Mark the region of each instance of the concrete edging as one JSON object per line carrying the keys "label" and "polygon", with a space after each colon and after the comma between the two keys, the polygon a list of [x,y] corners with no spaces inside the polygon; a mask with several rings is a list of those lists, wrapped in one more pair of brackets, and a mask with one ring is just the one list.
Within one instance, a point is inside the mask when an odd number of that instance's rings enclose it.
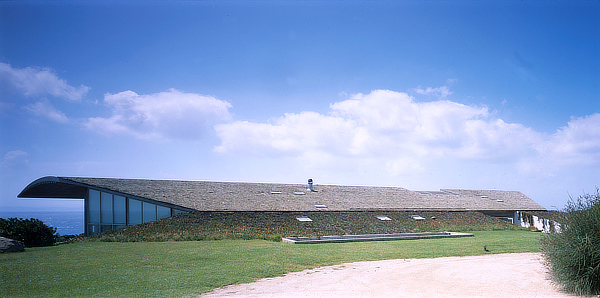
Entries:
{"label": "concrete edging", "polygon": [[433,238],[447,238],[468,237],[472,237],[475,235],[471,233],[443,232],[428,232],[424,233],[407,233],[385,234],[375,234],[353,235],[329,236],[303,237],[290,237],[282,238],[283,243],[300,244],[332,243],[356,242],[375,241],[409,240]]}

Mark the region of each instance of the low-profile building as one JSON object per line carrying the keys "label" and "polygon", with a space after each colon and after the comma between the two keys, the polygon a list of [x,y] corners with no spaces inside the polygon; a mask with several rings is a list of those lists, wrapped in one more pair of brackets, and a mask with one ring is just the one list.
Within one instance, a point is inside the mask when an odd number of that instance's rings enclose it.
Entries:
{"label": "low-profile building", "polygon": [[398,187],[348,186],[334,185],[313,185],[311,178],[308,184],[288,184],[163,180],[102,178],[62,177],[47,176],[36,180],[29,184],[17,197],[24,198],[61,198],[84,199],[85,213],[85,232],[89,235],[122,227],[169,217],[181,212],[198,211],[266,211],[296,212],[317,211],[414,211],[477,211],[513,222],[517,211],[546,211],[542,206],[518,191],[444,189],[437,191],[413,191]]}

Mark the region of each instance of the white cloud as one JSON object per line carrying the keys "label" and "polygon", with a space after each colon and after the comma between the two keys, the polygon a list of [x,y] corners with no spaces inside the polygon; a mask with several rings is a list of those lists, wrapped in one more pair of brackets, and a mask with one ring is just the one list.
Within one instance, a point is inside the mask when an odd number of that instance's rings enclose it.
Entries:
{"label": "white cloud", "polygon": [[299,114],[285,114],[285,116],[275,120],[273,124],[269,123],[252,123],[244,121],[237,121],[232,123],[215,125],[215,129],[222,140],[222,145],[215,148],[216,152],[241,151],[257,155],[300,155],[306,152],[321,151],[337,155],[359,154],[368,136],[366,132],[353,121],[333,116],[326,116],[313,112],[303,112]]}
{"label": "white cloud", "polygon": [[[487,107],[469,106],[446,100],[422,103],[415,101],[409,94],[385,90],[375,90],[368,94],[355,94],[345,100],[331,104],[328,115],[312,112],[290,113],[266,123],[256,123],[241,121],[216,125],[216,132],[222,143],[214,148],[216,152],[241,157],[279,159],[286,167],[312,175],[318,173],[329,178],[362,183],[369,181],[374,184],[387,183],[395,179],[402,179],[401,185],[425,185],[427,181],[419,181],[442,171],[449,173],[453,171],[447,164],[456,164],[455,172],[462,172],[461,165],[488,164],[484,168],[491,169],[490,164],[513,164],[525,157],[535,154],[535,146],[544,140],[542,135],[520,124],[508,123],[494,117]],[[473,172],[464,175],[470,177],[477,174]]]}
{"label": "white cloud", "polygon": [[425,172],[425,168],[421,165],[417,159],[401,157],[397,157],[399,158],[389,160],[385,164],[385,169],[390,175],[395,176],[402,174],[414,173],[421,173]]}
{"label": "white cloud", "polygon": [[579,165],[595,167],[600,166],[600,113],[596,113],[588,116],[571,119],[566,126],[560,128],[545,141],[538,144],[536,148],[538,150],[540,159],[544,159],[546,167],[551,166],[557,167]]}
{"label": "white cloud", "polygon": [[550,195],[556,197],[556,202],[549,204],[559,206],[571,195],[575,196],[595,191],[594,187],[598,186],[600,174],[600,114],[596,113],[584,117],[574,118],[569,121],[566,126],[560,128],[553,134],[544,135],[544,139],[535,146],[536,154],[524,158],[514,165],[516,174],[521,177],[526,177],[529,181],[520,186],[524,191],[528,188],[532,195],[538,193],[543,194],[543,199]]}
{"label": "white cloud", "polygon": [[213,149],[241,168],[249,167],[254,169],[247,177],[235,179],[274,180],[273,173],[281,173],[285,177],[294,177],[298,181],[310,177],[324,183],[392,185],[415,189],[433,189],[445,187],[507,189],[519,190],[537,200],[554,200],[551,204],[558,205],[567,195],[565,190],[577,185],[594,185],[600,172],[600,114],[575,118],[552,134],[538,132],[519,123],[508,123],[484,106],[470,106],[447,100],[418,102],[408,94],[386,90],[375,90],[367,94],[349,95],[348,99],[331,104],[328,113],[305,112],[285,114],[266,123],[239,121],[215,125],[216,133],[222,142]]}
{"label": "white cloud", "polygon": [[24,109],[36,116],[47,118],[49,120],[60,123],[68,123],[69,121],[68,117],[63,113],[52,106],[48,100],[41,100],[41,101],[25,106]]}
{"label": "white cloud", "polygon": [[459,151],[457,151],[459,157],[467,159],[497,159],[495,158],[514,160],[518,159],[527,155],[534,149],[535,145],[543,140],[542,135],[520,124],[511,123],[507,123],[500,119],[488,119],[486,120],[470,120],[465,122],[465,135],[462,139],[463,143]]}
{"label": "white cloud", "polygon": [[28,163],[27,156],[30,155],[26,152],[21,150],[13,150],[15,151],[10,151],[5,154],[2,162],[2,166],[10,168],[16,168],[21,167],[27,164]]}
{"label": "white cloud", "polygon": [[499,119],[492,118],[486,107],[473,107],[445,100],[422,103],[415,102],[412,97],[404,93],[385,90],[376,90],[368,94],[357,94],[346,100],[331,105],[329,116],[313,112],[304,112],[297,114],[286,114],[270,123],[253,123],[240,121],[216,126],[217,135],[221,138],[222,144],[214,149],[218,152],[241,152],[245,154],[270,154],[301,155],[307,152],[317,152],[326,153],[332,156],[349,156],[375,158],[394,161],[386,165],[391,169],[399,168],[393,164],[407,164],[406,159],[412,159],[411,168],[419,168],[418,160],[447,157],[469,159],[512,159],[516,153],[522,154],[538,140],[539,135],[530,129],[518,124],[509,124]]}
{"label": "white cloud", "polygon": [[173,138],[192,139],[199,138],[216,123],[231,119],[229,111],[231,104],[225,101],[217,99],[211,96],[207,96],[191,93],[184,93],[174,89],[163,92],[144,95],[140,95],[132,91],[126,91],[114,94],[106,94],[103,101],[112,111],[112,116],[108,118],[97,117],[88,119],[85,124],[87,128],[106,135],[130,135],[144,139],[169,139]]}
{"label": "white cloud", "polygon": [[3,86],[17,90],[27,96],[52,96],[75,101],[82,99],[85,94],[89,91],[89,87],[82,85],[78,87],[74,87],[68,84],[65,80],[60,78],[48,68],[37,68],[29,67],[21,69],[13,68],[8,64],[0,62],[0,80],[4,82]]}
{"label": "white cloud", "polygon": [[554,154],[574,162],[597,165],[600,164],[600,113],[596,113],[585,117],[576,118],[571,120],[566,127],[560,128],[554,135],[551,141]]}
{"label": "white cloud", "polygon": [[[435,96],[439,98],[446,98],[447,96],[453,94],[447,86],[435,87],[437,88],[428,87],[424,89],[420,86],[414,89],[413,89],[416,93],[429,96]],[[455,81],[449,81],[449,83],[453,83]]]}
{"label": "white cloud", "polygon": [[447,79],[446,82],[449,85],[453,85],[457,83],[458,81],[458,79],[454,78],[449,78],[451,79]]}

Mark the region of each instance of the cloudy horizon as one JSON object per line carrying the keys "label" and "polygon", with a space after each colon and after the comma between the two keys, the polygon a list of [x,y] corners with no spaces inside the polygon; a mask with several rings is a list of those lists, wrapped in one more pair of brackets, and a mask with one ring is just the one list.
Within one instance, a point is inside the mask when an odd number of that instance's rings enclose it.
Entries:
{"label": "cloudy horizon", "polygon": [[[246,5],[216,6],[184,5],[175,6],[52,5],[29,8],[15,4],[1,4],[17,16],[2,20],[2,37],[9,42],[0,48],[1,124],[1,207],[10,211],[31,208],[80,208],[82,204],[68,201],[16,200],[17,193],[30,182],[45,175],[256,182],[303,183],[310,177],[318,184],[394,186],[415,190],[435,190],[447,188],[519,190],[548,209],[561,208],[570,197],[592,192],[600,183],[600,127],[599,46],[598,13],[589,12],[584,5],[568,7],[574,15],[563,15],[556,6],[518,7],[517,24],[545,10],[558,18],[566,33],[542,26],[552,21],[542,18],[529,29],[506,23],[482,25],[483,34],[470,27],[470,21],[456,21],[464,13],[442,5],[392,6],[394,11],[417,10],[423,18],[417,28],[384,12],[385,7],[356,4],[316,5],[330,17],[312,25],[314,14],[303,6],[269,6],[259,14],[266,22],[243,26],[256,16],[241,9]],[[73,37],[67,37],[78,17],[66,17],[61,8],[94,15]],[[163,29],[150,22],[164,8],[169,21],[181,17],[181,22]],[[496,5],[469,7],[500,21],[509,11],[489,12]],[[19,42],[44,48],[54,55],[47,56],[34,49],[18,52]],[[101,12],[113,15],[116,24],[100,29]],[[125,17],[127,11],[140,9],[133,26]],[[24,36],[50,34],[47,40],[23,41]],[[41,25],[20,26],[34,16],[40,17]],[[374,33],[392,24],[394,29],[385,37]],[[57,25],[55,32],[42,26],[46,21]],[[568,49],[554,47],[569,38]],[[346,17],[362,13],[360,23]],[[449,11],[448,15],[439,19],[436,12]],[[395,38],[402,34],[411,46]],[[129,34],[110,30],[122,27]],[[438,31],[445,24],[448,30]]]}

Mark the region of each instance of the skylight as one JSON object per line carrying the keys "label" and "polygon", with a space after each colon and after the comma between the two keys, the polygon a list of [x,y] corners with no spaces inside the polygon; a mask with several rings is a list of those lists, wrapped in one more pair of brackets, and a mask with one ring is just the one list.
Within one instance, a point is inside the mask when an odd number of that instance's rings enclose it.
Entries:
{"label": "skylight", "polygon": [[326,208],[328,207],[324,204],[313,204],[314,207],[319,208]]}
{"label": "skylight", "polygon": [[280,191],[270,191],[270,194],[282,194],[282,192]]}
{"label": "skylight", "polygon": [[305,192],[301,191],[294,191],[293,194],[296,195],[305,195]]}
{"label": "skylight", "polygon": [[310,217],[304,216],[299,216],[301,217],[296,217],[297,220],[303,222],[312,222],[312,219],[308,218]]}
{"label": "skylight", "polygon": [[383,221],[388,221],[392,219],[388,217],[383,215],[379,215],[377,216],[376,217],[376,218]]}
{"label": "skylight", "polygon": [[489,199],[493,201],[499,202],[503,202],[505,201],[501,199],[491,198],[489,196],[485,195],[478,195],[480,198],[485,199]]}
{"label": "skylight", "polygon": [[442,195],[447,194],[446,192],[439,190],[441,191],[415,191],[421,194],[427,194],[438,195]]}

